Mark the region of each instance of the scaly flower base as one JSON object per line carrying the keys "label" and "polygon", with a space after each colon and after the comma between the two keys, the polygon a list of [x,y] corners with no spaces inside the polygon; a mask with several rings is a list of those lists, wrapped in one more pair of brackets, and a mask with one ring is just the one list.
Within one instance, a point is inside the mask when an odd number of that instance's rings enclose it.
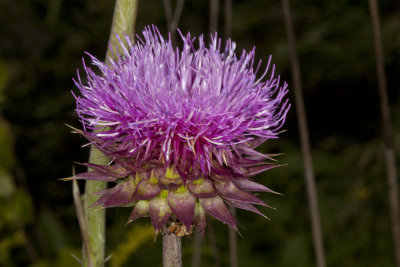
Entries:
{"label": "scaly flower base", "polygon": [[266,140],[277,138],[289,108],[286,98],[287,85],[280,86],[280,79],[274,77],[274,65],[269,79],[263,81],[270,64],[270,59],[266,71],[256,80],[256,74],[260,64],[253,70],[255,49],[250,52],[243,51],[239,58],[235,53],[236,43],[228,40],[224,50],[220,51],[221,41],[214,35],[208,48],[201,35],[198,39],[198,47],[195,48],[194,39],[189,34],[182,36],[183,46],[181,51],[173,47],[170,40],[165,40],[154,26],[145,29],[134,46],[128,37],[120,41],[122,55],[116,51],[109,66],[88,54],[93,63],[102,73],[98,74],[84,64],[88,80],[83,82],[79,76],[75,82],[82,96],[75,96],[77,103],[76,110],[83,124],[83,130],[74,129],[86,138],[109,159],[109,165],[82,164],[94,171],[78,174],[75,178],[90,180],[99,180],[117,183],[113,188],[98,192],[102,196],[93,204],[105,207],[134,206],[128,222],[141,217],[149,216],[156,232],[164,227],[177,235],[190,234],[194,226],[204,234],[207,213],[237,230],[236,221],[227,208],[226,204],[262,215],[254,205],[268,206],[250,192],[256,191],[274,192],[263,185],[253,182],[250,177],[277,166],[270,155],[259,153],[255,149]]}

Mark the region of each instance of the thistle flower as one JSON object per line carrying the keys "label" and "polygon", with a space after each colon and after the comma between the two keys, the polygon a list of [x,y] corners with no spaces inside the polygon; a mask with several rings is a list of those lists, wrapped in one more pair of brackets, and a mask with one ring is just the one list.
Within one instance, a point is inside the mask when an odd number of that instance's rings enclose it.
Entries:
{"label": "thistle flower", "polygon": [[107,65],[89,54],[92,64],[102,72],[97,74],[83,62],[87,80],[83,82],[79,75],[74,81],[82,96],[75,96],[77,104],[76,110],[83,125],[83,130],[75,130],[88,139],[90,144],[96,146],[111,162],[105,166],[88,163],[82,164],[93,170],[74,176],[79,179],[117,182],[112,188],[99,192],[101,196],[94,204],[105,207],[134,206],[128,222],[148,215],[156,231],[168,223],[183,223],[188,233],[195,225],[203,234],[206,227],[206,213],[236,229],[236,221],[227,208],[226,204],[261,214],[254,205],[268,206],[250,192],[254,191],[275,192],[251,180],[250,177],[277,166],[270,156],[258,152],[254,149],[266,140],[277,138],[289,108],[288,101],[284,99],[287,92],[287,84],[280,85],[280,79],[274,77],[274,65],[269,78],[265,78],[270,66],[270,59],[264,73],[257,80],[256,75],[261,63],[254,68],[254,49],[249,52],[243,51],[239,57],[235,53],[236,43],[228,40],[223,51],[217,35],[212,36],[210,45],[206,46],[202,35],[196,43],[189,33],[182,37],[183,45],[182,50],[173,47],[170,40],[164,39],[155,26],[146,28],[134,46],[128,37],[119,39],[122,53],[115,52],[114,59],[110,59],[111,64]]}

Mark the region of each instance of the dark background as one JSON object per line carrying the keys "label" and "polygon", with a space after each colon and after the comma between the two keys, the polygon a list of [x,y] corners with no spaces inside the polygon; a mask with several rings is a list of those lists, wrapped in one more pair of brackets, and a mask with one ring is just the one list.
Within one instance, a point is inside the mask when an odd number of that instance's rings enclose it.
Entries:
{"label": "dark background", "polygon": [[[73,162],[86,162],[89,149],[79,147],[85,143],[84,139],[72,134],[64,123],[80,127],[74,109],[74,99],[69,91],[75,90],[72,80],[86,51],[101,59],[105,56],[112,17],[114,1],[106,0],[0,0],[0,253],[0,266],[79,266],[71,254],[81,257],[80,236],[72,201],[71,184],[57,179],[71,175]],[[393,266],[394,262],[381,134],[380,114],[371,26],[367,1],[328,0],[291,0],[293,19],[295,27],[304,88],[304,94],[317,181],[321,216],[328,266]],[[260,197],[278,210],[261,208],[271,221],[246,211],[237,211],[243,238],[239,237],[239,266],[312,266],[314,262],[313,249],[302,163],[293,96],[291,92],[291,107],[284,132],[278,140],[268,141],[260,148],[265,153],[283,152],[278,161],[289,165],[260,174],[257,180],[285,195],[282,196],[264,194]],[[238,51],[256,46],[256,56],[265,62],[270,53],[282,78],[291,84],[289,53],[280,1],[250,0],[233,0],[232,38],[237,42]],[[109,266],[161,266],[161,239],[154,241],[152,234],[138,238],[149,226],[148,219],[123,227],[131,210],[124,208],[115,208],[107,211],[107,254],[113,254]],[[396,153],[400,154],[400,101],[399,97],[400,43],[400,5],[398,1],[379,0],[384,51]],[[182,31],[208,35],[209,23],[209,1],[186,0],[179,26]],[[144,1],[139,1],[136,31],[140,32],[147,24],[155,24],[166,37],[167,30],[162,1]],[[213,221],[221,266],[227,266],[229,261],[227,237],[228,228],[219,222]],[[203,243],[202,266],[213,266],[212,252],[207,238]],[[192,239],[184,238],[183,265],[189,267],[192,254]],[[224,5],[220,0],[218,32],[224,37]]]}

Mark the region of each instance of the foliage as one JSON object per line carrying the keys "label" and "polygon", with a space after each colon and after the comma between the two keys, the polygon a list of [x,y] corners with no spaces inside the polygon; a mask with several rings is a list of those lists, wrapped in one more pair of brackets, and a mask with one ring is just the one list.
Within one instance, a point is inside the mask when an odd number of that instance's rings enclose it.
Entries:
{"label": "foliage", "polygon": [[117,267],[122,266],[126,262],[129,257],[135,257],[135,253],[139,247],[145,245],[143,244],[147,242],[154,239],[154,229],[150,226],[135,226],[126,233],[126,237],[127,237],[125,241],[120,243],[113,251],[111,262],[111,267]]}

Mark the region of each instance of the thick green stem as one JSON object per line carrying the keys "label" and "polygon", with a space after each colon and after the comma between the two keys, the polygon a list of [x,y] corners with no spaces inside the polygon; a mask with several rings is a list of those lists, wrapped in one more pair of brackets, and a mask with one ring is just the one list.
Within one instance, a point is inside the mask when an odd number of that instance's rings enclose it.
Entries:
{"label": "thick green stem", "polygon": [[[83,262],[85,267],[104,266],[105,237],[105,210],[98,207],[91,207],[89,206],[98,199],[98,195],[93,195],[93,193],[106,189],[108,183],[101,181],[87,181],[85,186],[84,205],[85,216],[91,251],[90,249],[91,255],[87,252],[84,253]],[[89,162],[100,164],[107,164],[107,158],[99,151],[93,147],[91,149]]]}
{"label": "thick green stem", "polygon": [[[118,48],[121,53],[119,42],[117,39],[116,34],[121,36],[124,34],[132,38],[133,37],[136,19],[138,2],[140,0],[117,0],[115,6],[114,14],[113,18],[112,27],[109,40],[111,45],[112,49]],[[108,62],[109,58],[112,54],[112,50],[109,48],[106,55],[106,62]],[[125,38],[120,38],[123,40]]]}
{"label": "thick green stem", "polygon": [[[105,210],[98,207],[91,207],[89,206],[99,198],[94,193],[107,188],[107,183],[100,181],[87,181],[85,187],[84,205],[85,209],[85,215],[92,255],[86,256],[84,252],[83,266],[90,267],[88,257],[92,258],[93,266],[98,267],[104,266],[105,236]],[[110,46],[107,51],[106,58],[106,62],[109,63],[109,59],[112,54],[112,49],[119,49],[119,43],[116,37],[116,34],[120,35],[124,34],[131,37],[133,36],[135,23],[136,19],[138,0],[117,0],[115,6],[111,31],[110,36]],[[107,164],[108,160],[103,154],[93,147],[91,149],[89,162],[97,164]]]}

